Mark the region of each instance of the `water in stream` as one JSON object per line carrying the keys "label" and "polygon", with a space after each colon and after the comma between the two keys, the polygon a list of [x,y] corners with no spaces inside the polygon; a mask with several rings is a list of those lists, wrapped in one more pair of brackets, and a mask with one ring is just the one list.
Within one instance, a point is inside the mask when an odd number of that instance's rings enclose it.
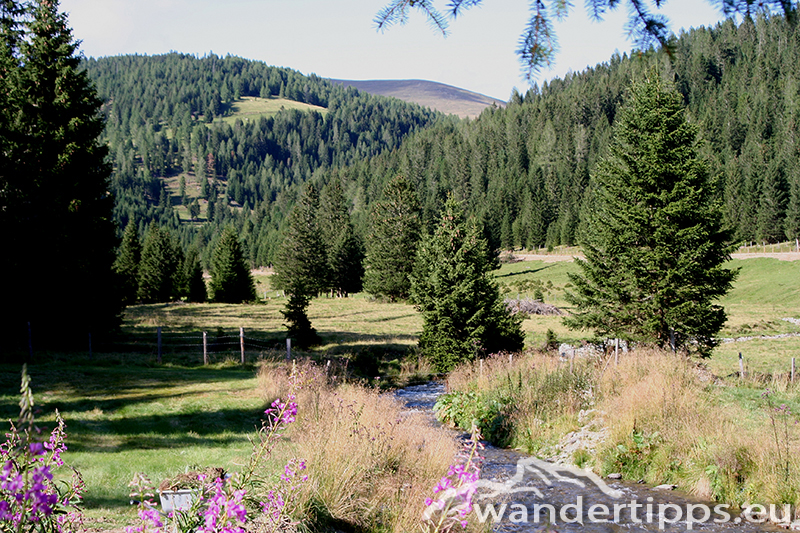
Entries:
{"label": "water in stream", "polygon": [[[640,484],[600,479],[579,469],[557,465],[533,458],[514,450],[502,449],[487,445],[483,453],[485,457],[475,509],[489,521],[495,521],[494,532],[541,532],[546,531],[569,532],[681,532],[689,530],[706,533],[786,531],[772,524],[754,523],[758,516],[748,517],[739,516],[741,511],[702,501],[676,491],[660,490]],[[437,397],[445,392],[445,383],[438,381],[397,390],[396,396],[405,402],[409,409],[431,413]],[[783,517],[783,508],[776,508],[772,513],[779,518]],[[690,513],[693,519],[686,521]]]}

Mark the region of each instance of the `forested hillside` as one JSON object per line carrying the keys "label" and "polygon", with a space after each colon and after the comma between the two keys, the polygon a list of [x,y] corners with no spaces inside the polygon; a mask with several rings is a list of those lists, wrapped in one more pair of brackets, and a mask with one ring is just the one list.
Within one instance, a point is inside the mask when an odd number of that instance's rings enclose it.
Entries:
{"label": "forested hillside", "polygon": [[575,243],[590,177],[598,160],[604,156],[615,116],[628,83],[655,64],[667,79],[674,80],[685,100],[690,120],[699,124],[703,141],[701,150],[718,185],[717,198],[724,203],[725,216],[740,241],[775,241],[797,238],[800,231],[800,179],[798,129],[800,122],[800,44],[797,31],[778,16],[744,21],[739,27],[729,20],[712,29],[695,30],[677,37],[676,51],[670,61],[664,51],[613,57],[608,63],[531,89],[524,95],[514,95],[507,109],[486,110],[475,122],[439,123],[407,140],[402,150],[363,162],[338,173],[344,183],[351,182],[369,198],[382,188],[382,180],[399,173],[406,176],[419,187],[426,221],[432,220],[448,190],[469,201],[473,211],[483,213],[495,245],[532,247]]}
{"label": "forested hillside", "polygon": [[[398,147],[406,135],[433,122],[439,115],[419,106],[339,87],[313,75],[306,77],[290,69],[270,67],[261,62],[211,55],[202,58],[174,53],[160,56],[123,56],[86,60],[86,68],[106,102],[104,110],[107,117],[106,135],[114,165],[113,190],[117,200],[115,216],[123,229],[131,219],[140,226],[140,236],[151,220],[177,231],[185,245],[194,240],[205,250],[217,227],[233,224],[247,240],[254,263],[265,264],[271,260],[278,229],[295,200],[294,186],[309,180],[315,170],[349,165]],[[237,114],[237,109],[245,104],[261,113]]]}
{"label": "forested hillside", "polygon": [[[672,59],[659,50],[612,57],[609,62],[513,96],[507,108],[488,109],[476,120],[441,119],[419,107],[334,87],[320,79],[235,58],[179,56],[123,57],[88,61],[88,69],[108,103],[109,124],[107,133],[115,159],[115,191],[118,197],[117,215],[123,226],[132,216],[140,226],[152,219],[177,226],[161,176],[172,179],[173,202],[181,204],[179,190],[190,204],[195,194],[210,200],[208,212],[203,201],[195,223],[183,222],[185,243],[198,228],[196,242],[203,247],[218,224],[232,222],[247,242],[253,265],[271,264],[282,223],[297,194],[297,184],[311,178],[321,186],[337,176],[352,205],[352,216],[359,234],[369,234],[369,210],[390,178],[402,173],[416,186],[422,204],[424,225],[434,222],[449,191],[467,202],[468,211],[483,216],[493,247],[570,245],[576,241],[592,170],[605,152],[614,118],[629,82],[653,65],[676,84],[684,98],[690,120],[701,126],[701,152],[708,161],[727,220],[739,241],[779,241],[800,235],[800,175],[797,130],[800,119],[800,42],[797,30],[777,15],[688,32],[677,37]],[[231,112],[238,96],[285,97],[326,108],[326,112],[284,110],[272,116],[244,121],[217,118]]]}

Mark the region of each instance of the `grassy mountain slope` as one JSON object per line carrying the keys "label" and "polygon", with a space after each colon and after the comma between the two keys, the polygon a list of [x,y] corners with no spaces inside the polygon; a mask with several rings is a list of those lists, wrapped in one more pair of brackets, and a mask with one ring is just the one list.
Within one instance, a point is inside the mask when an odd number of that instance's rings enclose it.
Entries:
{"label": "grassy mountain slope", "polygon": [[428,107],[443,113],[456,115],[462,118],[476,118],[486,107],[496,106],[501,107],[505,106],[506,102],[477,93],[441,83],[423,80],[348,80],[330,79],[333,84],[354,87],[360,91],[372,94],[393,97],[408,102],[416,103],[424,107]]}

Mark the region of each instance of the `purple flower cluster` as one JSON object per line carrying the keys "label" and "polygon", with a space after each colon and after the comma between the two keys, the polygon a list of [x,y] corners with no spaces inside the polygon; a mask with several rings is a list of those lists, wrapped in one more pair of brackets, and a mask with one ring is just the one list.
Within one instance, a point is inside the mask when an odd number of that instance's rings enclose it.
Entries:
{"label": "purple flower cluster", "polygon": [[23,453],[21,458],[8,457],[0,471],[0,516],[0,520],[14,523],[15,527],[23,523],[35,523],[52,514],[54,506],[58,503],[59,497],[52,484],[52,476],[48,464],[43,464],[45,460],[45,447],[39,443],[30,443],[27,448],[27,453]]}
{"label": "purple flower cluster", "polygon": [[277,399],[271,404],[271,408],[266,410],[265,414],[268,418],[269,423],[272,425],[286,425],[290,424],[296,420],[297,410],[297,405],[295,401],[295,395],[290,393],[287,398],[289,400],[285,403],[278,399]]}
{"label": "purple flower cluster", "polygon": [[155,509],[151,507],[140,507],[138,511],[138,516],[140,521],[138,525],[125,527],[125,533],[161,533],[163,525],[159,512]]}
{"label": "purple flower cluster", "polygon": [[34,436],[40,433],[34,422],[33,409],[33,395],[30,388],[30,379],[27,373],[27,367],[23,365],[22,376],[19,426],[12,424],[4,442],[0,443],[0,531],[15,530],[34,530],[65,532],[77,530],[82,524],[82,515],[78,506],[81,502],[84,485],[79,473],[74,468],[72,480],[58,485],[54,483],[51,469],[64,465],[61,455],[66,449],[65,423],[59,412],[55,412],[57,426],[51,433],[46,443],[34,442]]}
{"label": "purple flower cluster", "polygon": [[465,445],[465,450],[457,456],[458,462],[450,467],[446,476],[441,478],[433,490],[436,498],[427,497],[424,502],[426,509],[423,515],[423,525],[426,531],[435,533],[451,531],[457,526],[467,528],[467,522],[466,518],[472,511],[472,500],[477,489],[477,485],[480,475],[480,463],[482,459],[477,450],[483,447],[480,441],[480,436],[476,430],[471,439]]}
{"label": "purple flower cluster", "polygon": [[267,502],[259,502],[268,526],[267,531],[280,531],[281,525],[288,522],[288,513],[303,483],[308,480],[308,475],[303,473],[307,468],[304,460],[291,459],[284,467],[284,472],[280,477],[280,486],[267,492]]}
{"label": "purple flower cluster", "polygon": [[64,463],[60,455],[68,449],[65,443],[66,438],[65,425],[64,420],[59,416],[56,410],[58,424],[56,428],[53,429],[49,441],[44,443],[43,446],[50,454],[46,463],[58,466],[63,466]]}
{"label": "purple flower cluster", "polygon": [[202,513],[204,522],[202,527],[198,529],[198,533],[244,533],[242,526],[246,524],[247,512],[243,502],[246,490],[235,490],[230,496],[226,493],[223,480],[217,477],[213,485],[213,494],[207,498],[207,503]]}

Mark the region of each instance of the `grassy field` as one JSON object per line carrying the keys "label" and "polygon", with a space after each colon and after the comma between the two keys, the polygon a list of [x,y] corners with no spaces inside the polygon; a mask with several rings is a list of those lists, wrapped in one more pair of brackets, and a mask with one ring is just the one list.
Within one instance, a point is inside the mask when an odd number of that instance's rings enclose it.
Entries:
{"label": "grassy field", "polygon": [[[280,312],[286,300],[269,286],[269,272],[256,272],[258,294],[264,298],[261,303],[241,306],[177,303],[128,307],[121,336],[130,349],[106,354],[97,346],[94,354],[38,354],[30,370],[41,423],[51,425],[57,408],[67,421],[69,451],[64,458],[82,471],[88,485],[87,505],[93,525],[105,529],[118,527],[133,516],[128,503],[128,483],[134,471],[145,471],[155,482],[195,466],[218,466],[235,471],[251,452],[249,441],[267,399],[258,384],[257,370],[266,360],[282,358],[285,352],[283,318]],[[380,302],[360,293],[348,299],[316,298],[309,308],[309,317],[324,341],[312,355],[350,361],[354,368],[380,358],[381,362],[363,370],[362,376],[410,374],[417,370],[413,349],[422,327],[421,317],[410,304]],[[741,272],[733,290],[723,301],[730,318],[721,335],[727,337],[757,336],[799,332],[800,327],[781,318],[800,318],[800,263],[761,258],[731,261]],[[784,391],[781,400],[794,406],[797,398],[784,387],[790,358],[800,353],[800,337],[761,339],[722,344],[706,364],[714,374],[725,377],[738,371],[738,352],[744,353],[749,379],[727,378],[729,383],[743,385],[720,392],[715,400],[755,414],[763,421],[762,388],[781,382]],[[573,262],[524,261],[505,265],[495,274],[506,297],[531,297],[540,292],[546,302],[569,310],[564,294],[570,287],[567,274],[578,270]],[[541,316],[524,320],[528,346],[541,345],[547,328],[555,332],[561,341],[578,342],[587,334],[566,330],[557,316]],[[0,366],[0,414],[4,420],[17,417],[19,366]],[[212,339],[224,339],[228,344],[211,355],[212,365],[202,368],[201,333],[205,330]],[[239,366],[238,328],[258,343],[247,347],[247,366]],[[156,364],[155,341],[158,326],[162,326],[165,344],[162,366]]]}
{"label": "grassy field", "polygon": [[[740,274],[731,292],[720,301],[728,315],[728,321],[720,333],[721,337],[729,338],[769,336],[800,332],[800,326],[781,319],[788,318],[800,318],[800,261],[782,261],[772,258],[732,259],[729,267],[740,269]],[[571,309],[564,296],[571,286],[567,274],[579,272],[574,262],[546,262],[538,260],[504,264],[496,276],[506,297],[533,297],[538,289],[546,301],[567,311]],[[738,353],[742,352],[750,370],[761,373],[788,372],[791,356],[800,356],[800,336],[781,339],[761,339],[721,344],[707,363],[712,372],[723,375],[738,372]],[[575,344],[588,337],[586,332],[572,331],[563,326],[561,318],[556,316],[538,316],[525,321],[526,343],[532,347],[543,344],[546,330],[551,329],[561,341]]]}
{"label": "grassy field", "polygon": [[262,117],[270,117],[275,115],[284,110],[315,111],[324,114],[327,112],[327,108],[277,97],[264,98],[254,97],[242,97],[231,105],[231,113],[227,116],[216,118],[214,122],[224,122],[232,125],[238,118],[244,121],[253,120],[257,120]]}
{"label": "grassy field", "polygon": [[[128,365],[91,366],[49,362],[41,365],[31,365],[29,369],[38,412],[37,421],[45,431],[53,426],[55,409],[59,410],[67,424],[68,450],[63,459],[82,473],[87,486],[86,506],[91,523],[106,528],[120,527],[130,521],[135,512],[129,505],[129,484],[134,472],[143,471],[156,483],[197,465],[222,467],[235,472],[248,456],[251,448],[248,438],[259,422],[265,401],[257,386],[257,377],[253,369],[211,367],[207,368],[165,367],[151,368]],[[16,419],[18,413],[19,366],[0,366],[0,412],[3,420]]]}
{"label": "grassy field", "polygon": [[[264,299],[257,305],[231,306],[216,304],[193,305],[177,303],[129,307],[123,332],[130,338],[152,343],[157,325],[168,331],[197,337],[202,330],[212,335],[237,336],[239,327],[244,327],[247,335],[260,339],[278,351],[283,350],[284,327],[281,312],[286,299],[269,287],[269,272],[258,272],[256,276],[258,295]],[[366,350],[388,351],[402,354],[415,345],[422,326],[421,316],[407,303],[388,303],[377,301],[365,294],[358,294],[346,299],[320,297],[313,300],[308,314],[324,341],[316,352],[340,355]],[[767,258],[732,260],[730,266],[741,270],[733,289],[721,302],[730,317],[719,336],[728,338],[757,337],[800,332],[800,326],[781,319],[800,318],[800,263]],[[579,271],[573,262],[522,261],[503,265],[496,275],[504,296],[511,298],[531,298],[539,294],[545,301],[569,312],[570,307],[564,296],[570,287],[568,274]],[[712,371],[723,376],[738,371],[738,353],[742,352],[750,370],[763,373],[788,371],[791,356],[800,354],[800,336],[781,339],[759,339],[721,344],[707,363]],[[575,344],[590,337],[590,333],[566,329],[559,316],[532,316],[523,322],[527,346],[538,347],[544,343],[546,331],[551,329],[560,341]],[[232,346],[230,355],[235,358],[237,346]]]}

